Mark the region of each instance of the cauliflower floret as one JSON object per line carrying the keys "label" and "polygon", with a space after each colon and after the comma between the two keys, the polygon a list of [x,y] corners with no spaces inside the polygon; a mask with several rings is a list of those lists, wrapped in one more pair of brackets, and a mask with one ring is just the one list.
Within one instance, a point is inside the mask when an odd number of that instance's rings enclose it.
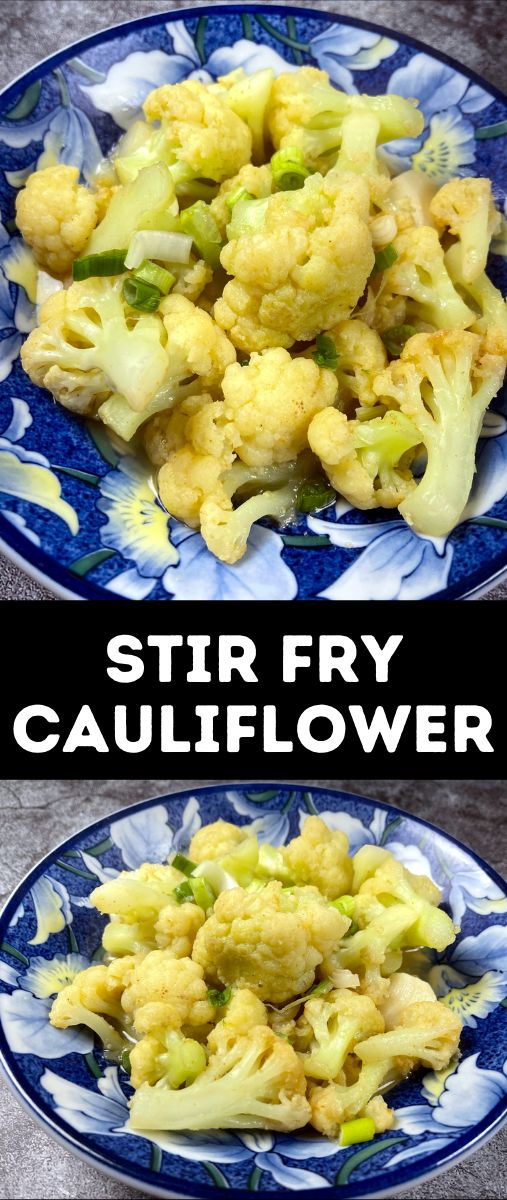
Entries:
{"label": "cauliflower floret", "polygon": [[199,905],[191,903],[178,904],[175,900],[160,911],[154,926],[155,938],[157,947],[169,950],[175,958],[185,958],[191,955],[195,937],[205,920],[205,913]]}
{"label": "cauliflower floret", "polygon": [[84,248],[98,219],[98,210],[96,197],[90,189],[78,184],[79,170],[74,166],[58,165],[37,171],[30,175],[25,186],[16,196],[16,219],[18,227],[26,243],[31,246],[38,263],[51,274],[59,276],[67,274],[74,260]]}
{"label": "cauliflower floret", "polygon": [[219,1053],[226,1042],[232,1044],[238,1037],[246,1035],[256,1027],[268,1024],[268,1014],[264,1004],[254,992],[248,988],[239,988],[233,995],[229,1002],[224,1016],[218,1024],[210,1032],[208,1038],[208,1047],[211,1053]]}
{"label": "cauliflower floret", "polygon": [[[122,296],[123,276],[112,279],[94,277],[82,282],[73,283],[70,288],[51,297],[42,308],[40,315],[41,325],[31,332],[21,351],[22,366],[35,384],[49,388],[62,404],[69,406],[72,398],[74,410],[93,415],[105,391],[121,393],[130,408],[139,413],[151,402],[170,370],[165,346],[167,335],[160,317],[154,314],[139,316],[125,305]],[[91,385],[92,378],[97,383],[98,393],[94,394]],[[78,387],[81,378],[85,387]]]}
{"label": "cauliflower floret", "polygon": [[395,1112],[389,1108],[382,1095],[372,1097],[365,1106],[364,1115],[372,1119],[374,1123],[376,1133],[382,1133],[393,1127],[395,1123]]}
{"label": "cauliflower floret", "polygon": [[490,180],[485,178],[468,177],[452,179],[441,188],[432,199],[430,209],[439,230],[448,230],[451,235],[459,239],[462,277],[465,282],[474,282],[486,268],[490,239],[498,232],[501,222],[501,217],[494,207]]}
{"label": "cauliflower floret", "polygon": [[432,1002],[436,1001],[436,997],[429,983],[417,977],[401,972],[394,972],[389,979],[389,987],[386,995],[379,1006],[381,1012],[384,1019],[386,1032],[401,1024],[401,1019],[404,1011],[408,1005],[419,1001]]}
{"label": "cauliflower floret", "polygon": [[[435,229],[428,226],[408,228],[398,234],[393,243],[397,256],[392,266],[378,273],[378,285],[374,324],[382,333],[395,324],[417,320],[438,329],[462,330],[474,322],[474,314],[465,303],[454,286],[447,268],[442,247]],[[396,306],[401,297],[407,299],[404,312]]]}
{"label": "cauliflower floret", "polygon": [[174,958],[170,951],[161,949],[149,952],[134,968],[122,997],[122,1007],[132,1020],[137,1034],[151,1033],[160,1028],[180,1030],[182,1026],[197,1027],[213,1020],[215,1012],[207,997],[207,988],[203,978],[203,971],[198,963],[188,958]]}
{"label": "cauliflower floret", "polygon": [[427,464],[422,478],[400,504],[400,511],[409,524],[419,533],[435,537],[447,536],[459,521],[469,497],[475,469],[475,453],[485,410],[501,386],[505,370],[505,357],[488,353],[478,335],[458,329],[443,329],[436,333],[415,335],[406,342],[399,360],[393,361],[388,369],[377,377],[374,386],[381,402],[395,403],[416,428],[427,453]]}
{"label": "cauliflower floret", "polygon": [[328,331],[335,344],[338,356],[336,372],[339,388],[338,396],[340,410],[348,412],[357,405],[368,408],[379,402],[373,388],[374,379],[387,365],[387,354],[379,334],[361,319],[345,320]]}
{"label": "cauliflower floret", "polygon": [[[423,945],[437,950],[441,952],[455,940],[455,928],[451,919],[441,908],[437,907],[441,897],[438,888],[424,877],[414,875],[389,855],[361,885],[359,891],[359,897],[379,899],[381,903],[388,906],[387,913],[398,903],[412,909],[413,922],[404,934],[402,945],[416,947]],[[364,932],[368,934],[368,927]]]}
{"label": "cauliflower floret", "polygon": [[144,1083],[132,1097],[130,1123],[135,1130],[162,1129],[173,1130],[232,1129],[259,1129],[291,1130],[304,1126],[309,1118],[309,1105],[305,1097],[306,1082],[303,1070],[294,1049],[262,1024],[249,1031],[248,1036],[231,1039],[226,1029],[221,1040],[218,1025],[214,1035],[218,1050],[211,1055],[207,1068],[194,1082],[177,1093],[160,1084],[154,1088]]}
{"label": "cauliflower floret", "polygon": [[337,382],[333,372],[306,358],[292,359],[289,353],[281,347],[252,355],[249,364],[243,367],[235,363],[225,371],[222,387],[224,396],[224,420],[232,423],[235,431],[234,440],[238,457],[249,466],[268,466],[294,459],[307,444],[308,425],[316,413],[333,404],[337,391]]}
{"label": "cauliflower floret", "polygon": [[176,275],[176,282],[172,291],[173,295],[183,295],[188,301],[196,302],[213,277],[213,269],[202,258],[183,268],[173,268],[172,273]]}
{"label": "cauliflower floret", "polygon": [[389,410],[379,417],[374,415],[376,410],[373,406],[370,410],[372,417],[367,420],[348,420],[345,414],[333,408],[320,412],[312,421],[308,430],[308,442],[319,459],[333,487],[352,504],[361,509],[380,507],[392,508],[398,506],[416,486],[409,466],[415,447],[423,441],[420,431],[406,414]]}
{"label": "cauliflower floret", "polygon": [[310,1089],[311,1123],[319,1132],[334,1140],[339,1136],[341,1124],[362,1114],[371,1098],[393,1069],[393,1062],[388,1059],[386,1061],[371,1063],[363,1066],[356,1081],[352,1083],[334,1082],[324,1086],[316,1086]]}
{"label": "cauliflower floret", "polygon": [[181,83],[163,85],[148,94],[142,106],[148,122],[160,120],[166,149],[181,170],[172,172],[176,182],[183,186],[187,180],[197,178],[209,179],[219,182],[235,174],[251,157],[252,139],[249,127],[218,95],[196,80],[188,80]]}
{"label": "cauliflower floret", "polygon": [[117,964],[92,966],[79,973],[71,984],[64,988],[55,998],[50,1013],[50,1023],[57,1028],[66,1028],[83,1024],[89,1027],[101,1040],[107,1050],[121,1051],[125,1045],[120,1030],[125,1023],[125,1016],[120,1003],[125,984],[132,972],[141,960],[141,956],[133,956],[122,960],[119,968]]}
{"label": "cauliflower floret", "polygon": [[262,999],[281,1004],[306,990],[313,984],[316,969],[348,927],[348,919],[323,901],[316,889],[310,888],[297,889],[293,894],[283,893],[281,882],[271,882],[260,892],[250,894],[239,888],[223,892],[216,901],[213,912],[197,935],[193,951],[193,958],[217,984],[248,987]]}
{"label": "cauliflower floret", "polygon": [[194,835],[190,843],[189,856],[192,861],[199,863],[207,859],[216,859],[232,852],[248,835],[248,830],[220,819],[212,823],[202,826]]}
{"label": "cauliflower floret", "polygon": [[375,96],[346,94],[331,86],[326,72],[305,66],[294,73],[281,73],[274,82],[268,114],[268,122],[273,142],[276,147],[295,146],[302,150],[308,166],[324,171],[334,164],[345,140],[349,151],[348,135],[353,123],[352,160],[357,163],[357,145],[361,151],[363,138],[367,142],[366,167],[373,172],[379,169],[375,154],[376,143],[400,138],[417,136],[423,130],[424,119],[413,103],[395,94]]}
{"label": "cauliflower floret", "polygon": [[445,1005],[434,999],[431,1001],[418,1001],[409,1004],[404,1008],[398,1025],[388,1032],[376,1035],[356,1044],[353,1052],[367,1065],[376,1065],[388,1058],[401,1059],[400,1067],[404,1075],[418,1063],[437,1071],[446,1067],[458,1048],[461,1026],[461,1019]]}
{"label": "cauliflower floret", "polygon": [[210,445],[208,450],[199,449],[190,441],[175,450],[161,467],[158,478],[158,486],[162,502],[170,514],[193,528],[199,527],[204,500],[214,499],[220,507],[231,507],[230,502],[223,488],[222,477],[234,460],[234,453],[229,436],[229,430],[221,428],[218,422],[223,413],[223,402],[211,402],[199,411],[199,428],[201,432],[206,421]]}
{"label": "cauliflower floret", "polygon": [[401,173],[392,180],[382,206],[386,212],[394,214],[399,232],[413,226],[436,226],[431,210],[431,202],[437,190],[437,186],[425,172],[410,169]]}
{"label": "cauliflower floret", "polygon": [[352,880],[352,861],[348,857],[348,840],[345,834],[339,830],[332,831],[319,816],[308,816],[305,821],[300,836],[289,842],[282,850],[284,861],[296,883],[315,885],[323,895],[330,899],[334,899],[349,891]]}
{"label": "cauliflower floret", "polygon": [[178,376],[197,374],[202,380],[203,387],[208,388],[220,383],[226,368],[236,360],[236,352],[229,339],[208,313],[196,306],[185,296],[172,294],[161,302],[160,308],[168,338],[168,347],[171,363],[171,373]]}
{"label": "cauliflower floret", "polygon": [[184,1084],[189,1085],[205,1069],[207,1061],[204,1047],[196,1040],[185,1037],[175,1030],[159,1029],[156,1034],[150,1034],[144,1037],[132,1047],[130,1053],[131,1081],[133,1088],[139,1088],[143,1083],[154,1084],[162,1081],[172,1088],[178,1088]]}
{"label": "cauliflower floret", "polygon": [[[215,319],[228,332],[234,344],[245,351],[260,350],[276,345],[288,348],[297,340],[310,341],[320,332],[348,317],[361,296],[374,262],[371,234],[368,227],[369,193],[366,181],[355,176],[335,172],[324,179],[319,175],[310,176],[300,190],[275,194],[264,200],[238,203],[229,231],[230,239],[221,252],[221,262],[226,271],[235,277],[225,286],[222,298],[215,303]],[[261,225],[253,230],[247,225],[250,206],[263,205]]]}

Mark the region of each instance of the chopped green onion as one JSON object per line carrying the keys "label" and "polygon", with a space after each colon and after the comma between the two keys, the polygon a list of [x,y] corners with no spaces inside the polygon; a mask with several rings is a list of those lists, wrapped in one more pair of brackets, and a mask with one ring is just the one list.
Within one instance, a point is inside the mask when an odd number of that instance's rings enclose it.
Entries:
{"label": "chopped green onion", "polygon": [[398,253],[392,244],[388,244],[382,249],[376,252],[375,257],[375,261],[372,274],[376,274],[392,266],[398,257]]}
{"label": "chopped green onion", "polygon": [[275,185],[281,190],[297,190],[303,186],[305,180],[311,173],[305,164],[301,150],[296,147],[285,147],[274,154],[271,159],[271,168]]}
{"label": "chopped green onion", "polygon": [[207,204],[202,199],[180,212],[180,226],[192,239],[201,257],[215,270],[220,266],[220,254],[223,244],[219,227]]}
{"label": "chopped green onion", "polygon": [[373,1119],[369,1117],[364,1117],[344,1122],[341,1126],[340,1146],[347,1146],[368,1141],[373,1139],[375,1135],[375,1125]]}
{"label": "chopped green onion", "polygon": [[124,1050],[120,1057],[120,1065],[129,1076],[131,1073],[131,1063],[130,1058],[131,1050]]}
{"label": "chopped green onion", "polygon": [[179,904],[189,901],[194,901],[194,895],[189,881],[185,880],[173,889],[173,895]]}
{"label": "chopped green onion", "polygon": [[230,987],[227,987],[222,991],[216,989],[208,988],[207,997],[210,1003],[213,1007],[218,1008],[225,1006],[230,1001],[232,992]]}
{"label": "chopped green onion", "polygon": [[215,901],[216,897],[214,892],[210,886],[207,880],[202,877],[192,877],[188,880],[195,903],[205,911],[212,907]]}
{"label": "chopped green onion", "polygon": [[125,261],[125,268],[134,270],[140,266],[146,259],[174,263],[188,264],[192,245],[192,238],[184,233],[144,229],[134,232],[130,239],[128,250]]}
{"label": "chopped green onion", "polygon": [[73,264],[72,273],[74,281],[81,281],[91,277],[104,277],[124,274],[127,249],[113,249],[76,259]]}
{"label": "chopped green onion", "polygon": [[122,291],[123,299],[133,308],[147,312],[154,311],[158,308],[161,298],[161,293],[159,289],[149,284],[134,278],[129,278],[124,281]]}
{"label": "chopped green onion", "polygon": [[134,273],[135,278],[158,288],[162,294],[167,295],[176,281],[176,277],[164,268],[146,259]]}
{"label": "chopped green onion", "polygon": [[399,357],[408,339],[415,335],[417,331],[415,327],[409,324],[401,324],[393,326],[384,332],[381,336],[389,355],[393,358]]}
{"label": "chopped green onion", "polygon": [[354,917],[353,916],[355,904],[355,898],[351,895],[343,895],[331,902],[331,905],[344,915],[350,918]]}
{"label": "chopped green onion", "polygon": [[296,509],[301,512],[308,513],[321,510],[333,503],[336,499],[336,492],[325,478],[323,477],[319,479],[305,481],[300,487],[298,491],[296,503]]}
{"label": "chopped green onion", "polygon": [[329,335],[321,333],[316,338],[316,349],[311,355],[318,366],[327,368],[335,371],[337,366],[339,355],[334,341]]}
{"label": "chopped green onion", "polygon": [[241,185],[239,185],[226,194],[225,201],[230,211],[234,208],[235,204],[239,201],[255,199],[254,198],[251,193],[249,193],[245,187]]}
{"label": "chopped green onion", "polygon": [[171,863],[172,866],[187,876],[191,875],[196,868],[197,864],[185,856],[179,853],[177,853],[174,857]]}

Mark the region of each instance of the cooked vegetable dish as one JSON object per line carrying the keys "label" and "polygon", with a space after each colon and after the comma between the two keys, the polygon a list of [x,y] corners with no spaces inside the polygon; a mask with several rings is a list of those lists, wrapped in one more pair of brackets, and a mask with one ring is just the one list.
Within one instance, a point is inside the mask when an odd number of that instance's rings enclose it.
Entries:
{"label": "cooked vegetable dish", "polygon": [[17,198],[17,226],[39,265],[39,324],[22,347],[22,363],[30,378],[71,411],[100,421],[117,437],[147,455],[156,472],[159,498],[171,516],[199,530],[214,555],[231,565],[244,555],[252,522],[268,517],[286,524],[295,514],[324,510],[340,496],[358,509],[397,508],[415,532],[432,537],[446,536],[463,516],[473,481],[476,448],[485,411],[502,384],[507,358],[507,305],[485,271],[489,244],[500,223],[488,178],[454,178],[437,190],[428,177],[411,169],[391,179],[382,145],[419,134],[424,124],[416,103],[395,95],[348,95],[332,87],[325,72],[304,67],[275,77],[269,68],[247,76],[241,68],[209,85],[193,80],[157,88],[144,101],[144,119],[135,121],[99,170],[94,187],[79,184],[77,167],[57,164],[31,174]]}
{"label": "cooked vegetable dish", "polygon": [[350,858],[346,836],[316,816],[307,817],[298,836],[280,849],[259,841],[250,825],[238,827],[221,820],[201,828],[192,838],[187,857],[178,852],[169,864],[145,863],[102,884],[91,893],[92,904],[109,918],[103,933],[104,961],[81,972],[53,1001],[50,1020],[56,1028],[86,1024],[129,1073],[134,1091],[129,1107],[132,1130],[297,1129],[309,1125],[344,1145],[365,1141],[394,1124],[388,1088],[420,1067],[442,1072],[459,1050],[460,1018],[417,976],[415,948],[429,947],[440,953],[454,941],[456,931],[450,917],[440,908],[441,892],[429,878],[409,872],[385,849],[367,844]]}

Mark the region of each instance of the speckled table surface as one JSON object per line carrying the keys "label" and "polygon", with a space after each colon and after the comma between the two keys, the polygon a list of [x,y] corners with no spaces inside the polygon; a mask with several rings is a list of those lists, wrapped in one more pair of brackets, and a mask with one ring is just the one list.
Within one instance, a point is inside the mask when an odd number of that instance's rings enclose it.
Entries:
{"label": "speckled table surface", "polygon": [[[83,825],[103,817],[117,809],[150,796],[190,788],[209,781],[178,780],[120,781],[12,781],[0,782],[0,812],[3,832],[0,841],[0,897],[9,893],[38,859]],[[74,1200],[128,1200],[140,1194],[104,1176],[57,1145],[27,1116],[0,1080],[0,1196],[8,1200],[45,1200],[65,1197]],[[387,801],[436,823],[472,847],[505,877],[507,873],[507,842],[504,835],[498,837],[507,817],[507,781],[435,781],[307,780],[300,783],[335,787]],[[467,1200],[477,1196],[482,1200],[505,1200],[505,1158],[507,1151],[507,1127],[466,1161],[433,1180],[404,1193],[408,1200]]]}
{"label": "speckled table surface", "polygon": [[[507,87],[505,63],[505,34],[502,47],[502,31],[505,27],[501,0],[422,0],[417,4],[404,0],[313,0],[313,7],[370,20],[418,38],[458,59],[500,88]],[[44,57],[69,43],[109,25],[152,12],[192,6],[192,0],[57,0],[0,0],[0,13],[3,17],[0,47],[0,87]],[[54,599],[51,593],[0,553],[0,599]],[[507,595],[507,580],[488,593],[487,599],[506,599]]]}

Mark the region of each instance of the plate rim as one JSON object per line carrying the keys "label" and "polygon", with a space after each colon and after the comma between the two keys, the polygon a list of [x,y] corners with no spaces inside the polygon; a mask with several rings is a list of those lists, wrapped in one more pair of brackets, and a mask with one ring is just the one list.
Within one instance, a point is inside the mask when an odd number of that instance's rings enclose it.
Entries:
{"label": "plate rim", "polygon": [[[85,51],[105,41],[111,41],[125,30],[133,31],[179,20],[191,19],[197,15],[208,16],[223,13],[239,15],[243,12],[270,12],[278,15],[321,16],[333,24],[341,24],[374,32],[394,39],[442,62],[481,87],[507,106],[507,93],[452,56],[433,48],[427,43],[384,25],[324,9],[314,9],[309,5],[285,5],[257,0],[253,3],[212,2],[157,12],[111,24],[85,37],[66,44],[63,48],[40,60],[12,80],[0,90],[0,102],[8,98],[11,91],[15,93],[20,83],[30,83],[46,75],[48,71],[69,59],[69,52],[79,49]],[[80,580],[73,578],[70,567],[61,565],[57,559],[35,545],[12,525],[0,509],[0,551],[30,577],[44,586],[60,599],[111,600],[132,600],[112,592],[110,596],[104,595],[106,588],[86,579]],[[480,599],[507,577],[507,561],[492,574],[453,596],[443,594],[439,599],[454,601]],[[427,602],[438,597],[430,596],[422,599]]]}
{"label": "plate rim", "polygon": [[[0,942],[4,936],[12,910],[16,909],[31,885],[53,862],[63,849],[70,848],[86,834],[91,834],[106,823],[110,824],[154,805],[176,799],[182,800],[211,792],[224,794],[236,787],[272,788],[282,792],[307,788],[312,794],[337,796],[345,800],[368,803],[383,810],[413,821],[442,836],[475,861],[502,890],[507,890],[507,881],[488,863],[465,844],[433,823],[388,802],[336,788],[295,782],[255,780],[234,780],[215,784],[208,783],[167,793],[158,794],[118,809],[85,825],[56,846],[29,870],[7,899],[0,913]],[[17,1061],[11,1050],[0,1045],[0,1072],[24,1107],[51,1136],[68,1147],[81,1158],[125,1183],[142,1184],[150,1194],[161,1197],[168,1196],[168,1186],[178,1195],[209,1200],[216,1200],[216,1188],[206,1184],[188,1183],[189,1190],[181,1190],[181,1181],[168,1174],[163,1185],[158,1188],[149,1169],[140,1167],[130,1172],[114,1162],[114,1151],[100,1152],[82,1145],[75,1130],[64,1123],[64,1127],[57,1125],[48,1105],[49,1116],[17,1077],[11,1065]],[[474,1135],[463,1144],[433,1153],[441,1158],[422,1174],[414,1173],[421,1162],[400,1168],[402,1177],[399,1190],[430,1179],[466,1157],[492,1137],[507,1121],[507,1096],[496,1104],[489,1114],[474,1126]],[[339,1187],[315,1188],[309,1194],[312,1200],[325,1200],[333,1195],[342,1200],[372,1200],[393,1195],[393,1183],[388,1190],[367,1189],[368,1180]],[[237,1200],[250,1200],[251,1191],[234,1188]],[[273,1200],[275,1193],[261,1190],[257,1193],[259,1200]]]}

